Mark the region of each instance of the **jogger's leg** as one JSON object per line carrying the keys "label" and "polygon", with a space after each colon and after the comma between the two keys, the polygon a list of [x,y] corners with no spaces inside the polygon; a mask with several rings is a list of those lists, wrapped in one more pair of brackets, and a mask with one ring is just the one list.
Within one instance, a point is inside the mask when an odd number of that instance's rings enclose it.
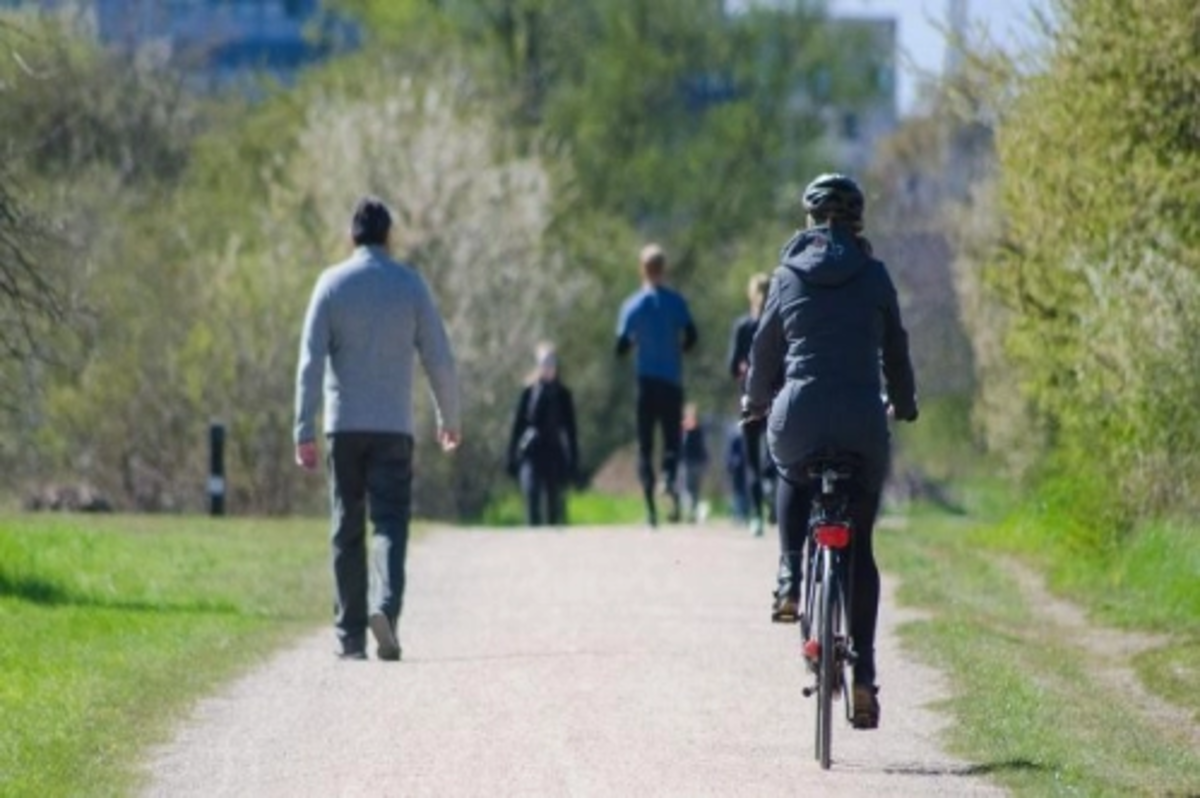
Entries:
{"label": "jogger's leg", "polygon": [[663,456],[662,467],[665,483],[673,494],[677,496],[680,486],[677,482],[682,438],[683,390],[679,387],[664,382],[660,387],[656,410],[657,419],[662,428],[663,444]]}
{"label": "jogger's leg", "polygon": [[655,414],[653,383],[639,378],[636,406],[637,417],[638,473],[649,515],[652,523],[656,520],[656,510],[654,498],[655,477],[653,465],[653,453]]}

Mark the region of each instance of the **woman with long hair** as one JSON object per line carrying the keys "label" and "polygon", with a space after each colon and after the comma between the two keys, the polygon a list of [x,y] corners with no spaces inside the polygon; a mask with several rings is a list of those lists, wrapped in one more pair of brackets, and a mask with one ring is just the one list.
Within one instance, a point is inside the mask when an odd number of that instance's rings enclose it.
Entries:
{"label": "woman with long hair", "polygon": [[[731,333],[727,367],[731,377],[737,382],[739,392],[744,392],[746,378],[749,371],[751,347],[770,285],[769,275],[759,273],[752,276],[747,287],[748,313],[735,320]],[[748,425],[742,429],[745,470],[744,477],[747,489],[749,523],[756,538],[764,534],[764,489],[773,475],[773,468],[762,449],[762,428],[758,425]]]}
{"label": "woman with long hair", "polygon": [[518,478],[525,503],[527,524],[531,526],[566,524],[566,490],[578,471],[578,451],[574,405],[571,393],[560,380],[557,354],[553,344],[540,343],[535,350],[536,368],[520,396],[513,419],[508,450],[508,471]]}

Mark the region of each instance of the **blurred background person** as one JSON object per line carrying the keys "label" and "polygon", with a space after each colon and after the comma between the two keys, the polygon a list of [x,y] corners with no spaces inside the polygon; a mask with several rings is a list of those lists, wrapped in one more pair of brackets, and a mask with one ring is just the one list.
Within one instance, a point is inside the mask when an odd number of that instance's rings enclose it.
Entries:
{"label": "blurred background person", "polygon": [[540,343],[535,350],[536,367],[528,383],[522,391],[514,415],[508,448],[508,472],[518,479],[525,503],[526,523],[531,526],[566,524],[566,493],[578,470],[578,451],[575,412],[572,394],[560,380],[557,353],[552,343]]}
{"label": "blurred background person", "polygon": [[[770,285],[770,279],[766,274],[758,273],[751,277],[747,287],[749,311],[735,321],[731,333],[727,367],[738,388],[738,399],[744,393],[746,377],[749,371],[751,348]],[[773,492],[764,489],[771,484],[774,469],[769,456],[762,445],[762,425],[748,425],[742,429],[747,506],[750,525],[755,537],[764,534],[764,494]]]}
{"label": "blurred background person", "polygon": [[690,402],[684,406],[682,423],[681,464],[683,487],[683,512],[685,521],[692,523],[704,520],[701,499],[704,475],[707,469],[709,458],[703,425],[699,419],[697,405]]}
{"label": "blurred background person", "polygon": [[748,520],[749,504],[744,439],[740,425],[735,423],[726,435],[725,456],[724,462],[730,493],[730,512],[736,523],[745,524]]}
{"label": "blurred background person", "polygon": [[668,519],[674,523],[681,517],[677,477],[681,439],[681,422],[684,399],[682,359],[697,344],[698,334],[687,302],[683,296],[666,285],[667,255],[658,244],[647,244],[640,253],[639,266],[642,282],[640,289],[626,299],[620,310],[617,327],[616,353],[618,357],[634,352],[636,383],[636,419],[638,450],[638,471],[646,505],[648,522],[652,528],[658,525],[658,515],[654,497],[656,480],[653,458],[655,430],[661,429],[663,489],[671,503]]}

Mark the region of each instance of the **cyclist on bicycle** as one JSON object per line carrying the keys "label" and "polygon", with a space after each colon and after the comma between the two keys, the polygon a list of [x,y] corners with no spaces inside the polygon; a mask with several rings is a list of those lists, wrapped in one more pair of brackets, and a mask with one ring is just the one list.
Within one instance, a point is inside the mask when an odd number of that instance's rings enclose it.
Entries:
{"label": "cyclist on bicycle", "polygon": [[[873,257],[870,244],[863,235],[864,195],[855,180],[840,174],[824,174],[808,185],[802,197],[808,228],[798,232],[783,248],[753,343],[742,413],[749,423],[766,423],[769,449],[780,472],[777,500],[782,552],[771,620],[784,623],[797,621],[801,574],[800,559],[812,500],[818,488],[805,474],[808,466],[817,456],[832,453],[853,457],[859,464],[847,486],[852,527],[851,636],[855,651],[853,703],[854,726],[876,728],[879,714],[875,677],[874,641],[879,599],[879,577],[872,549],[872,535],[889,461],[888,412],[900,420],[915,421],[918,415],[914,377],[895,289],[884,264]],[[887,407],[882,400],[880,365],[886,386]]]}

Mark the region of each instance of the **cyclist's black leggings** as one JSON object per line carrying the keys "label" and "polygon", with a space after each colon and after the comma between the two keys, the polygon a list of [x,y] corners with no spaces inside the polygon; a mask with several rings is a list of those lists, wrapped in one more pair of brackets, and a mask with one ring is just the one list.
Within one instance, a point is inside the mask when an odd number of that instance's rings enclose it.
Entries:
{"label": "cyclist's black leggings", "polygon": [[[853,571],[851,575],[851,635],[858,658],[854,666],[854,681],[861,684],[874,684],[876,675],[874,649],[880,590],[880,580],[873,552],[873,529],[880,505],[881,491],[871,489],[851,481],[848,485],[850,492],[849,513],[854,529],[850,552]],[[812,500],[819,490],[819,482],[807,481],[796,483],[780,474],[778,485],[777,503],[782,551],[792,574],[802,574],[799,559],[807,529]]]}

